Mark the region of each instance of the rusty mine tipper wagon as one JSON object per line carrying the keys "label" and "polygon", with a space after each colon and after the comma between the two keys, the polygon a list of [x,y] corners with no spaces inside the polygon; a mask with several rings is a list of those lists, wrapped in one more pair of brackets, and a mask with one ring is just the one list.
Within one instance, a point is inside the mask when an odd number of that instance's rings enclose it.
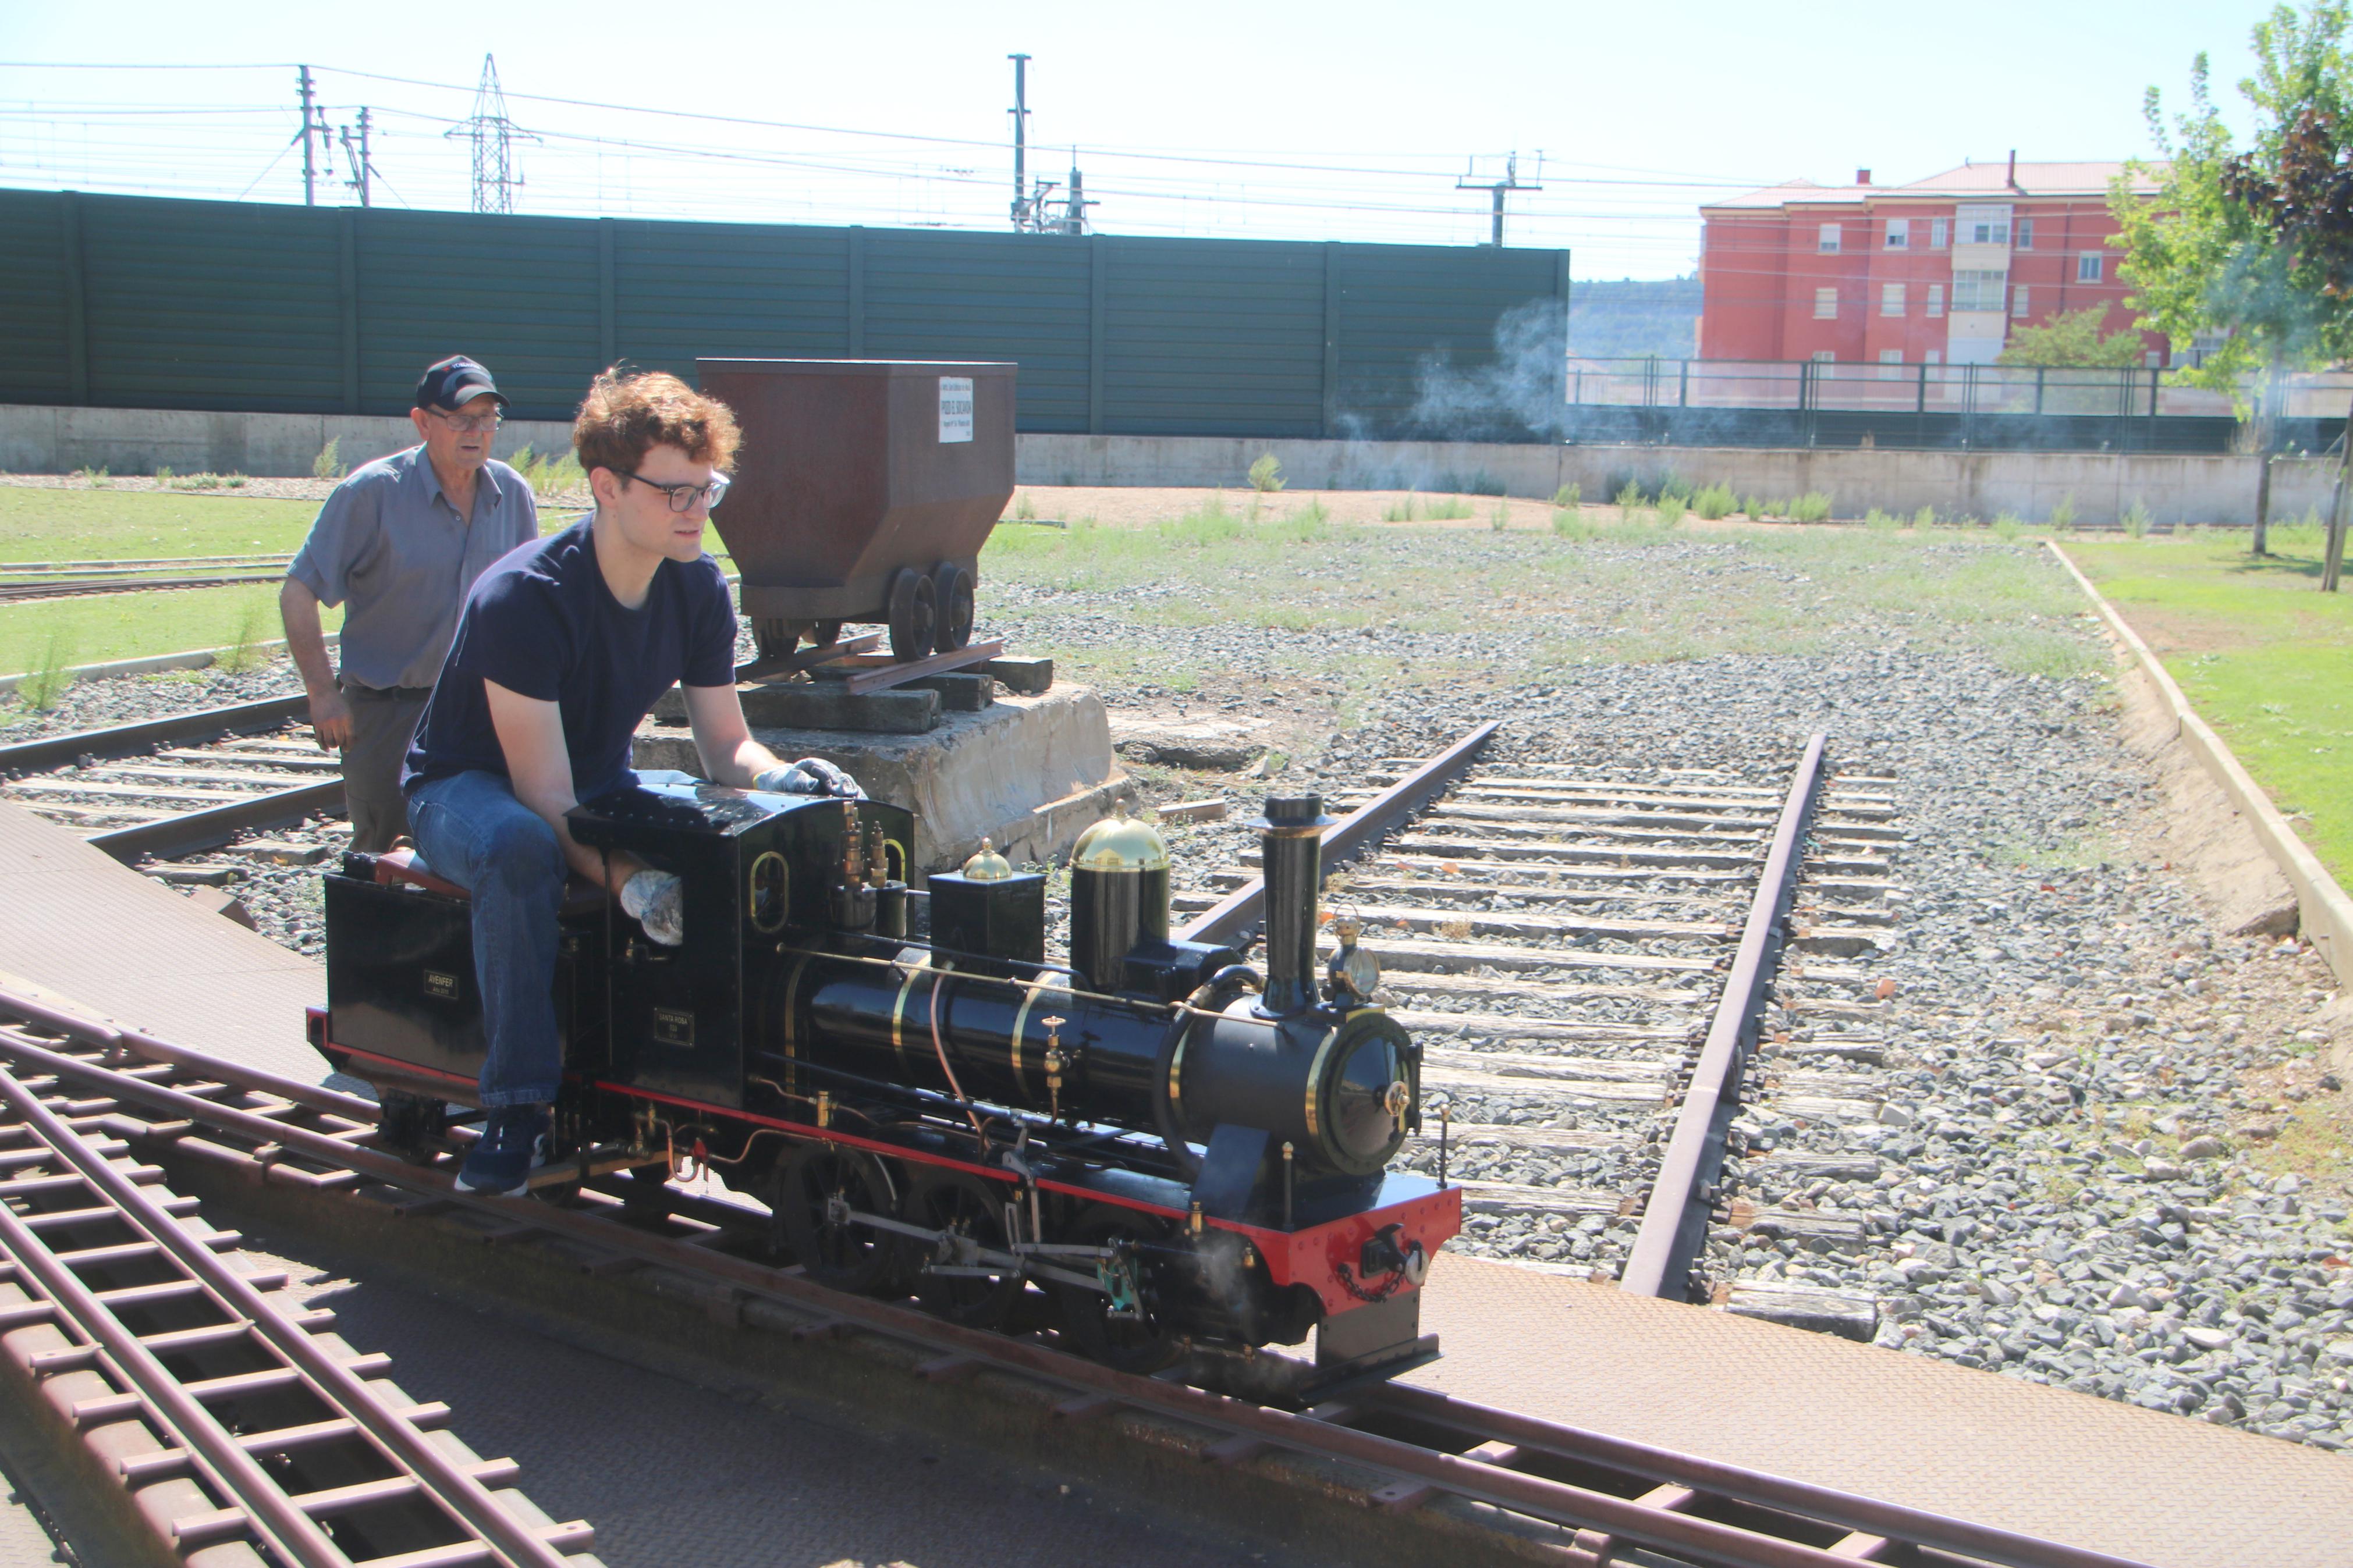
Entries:
{"label": "rusty mine tipper wagon", "polygon": [[754,626],[763,662],[790,655],[804,639],[821,646],[838,641],[843,622],[885,623],[894,657],[908,660],[965,647],[972,636],[976,556],[1014,492],[1015,365],[1011,363],[698,359],[701,389],[732,406],[744,440],[733,489],[713,521],[741,574],[740,610]]}

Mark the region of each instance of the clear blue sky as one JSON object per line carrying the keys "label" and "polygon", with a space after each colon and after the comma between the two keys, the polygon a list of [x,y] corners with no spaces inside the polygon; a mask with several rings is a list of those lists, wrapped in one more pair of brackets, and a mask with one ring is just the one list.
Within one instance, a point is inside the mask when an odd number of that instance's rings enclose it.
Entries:
{"label": "clear blue sky", "polygon": [[[1029,52],[1034,167],[1059,178],[1076,142],[1103,230],[1472,244],[1487,236],[1487,195],[1453,187],[1466,166],[1493,180],[1514,149],[1525,182],[1543,152],[1543,190],[1513,195],[1507,243],[1572,247],[1579,278],[1670,277],[1694,266],[1701,200],[1784,179],[1906,181],[1970,159],[2111,159],[2150,153],[2139,107],[2149,84],[2180,102],[2193,56],[2205,49],[2234,120],[2251,25],[2269,8],[2245,0],[2134,5],[1593,4],[1197,4],[1181,7],[1066,4],[554,4],[512,0],[489,6],[195,5],[174,3],[0,7],[0,62],[269,66],[243,71],[72,71],[0,65],[0,184],[301,201],[292,61],[317,67],[331,123],[374,107],[383,204],[462,208],[468,201],[469,148],[442,133],[468,112],[484,52],[495,52],[513,121],[543,135],[520,150],[523,212],[1001,227],[1010,190],[1008,51]],[[908,141],[607,112],[524,95],[902,135]],[[360,71],[460,87],[454,90],[368,79]]]}

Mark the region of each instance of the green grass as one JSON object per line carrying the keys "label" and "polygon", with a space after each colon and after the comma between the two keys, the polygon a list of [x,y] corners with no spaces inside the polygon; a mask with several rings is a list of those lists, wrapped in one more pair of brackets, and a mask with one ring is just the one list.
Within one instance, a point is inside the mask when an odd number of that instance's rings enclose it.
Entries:
{"label": "green grass", "polygon": [[2353,881],[2353,595],[2318,594],[2322,537],[2316,526],[2274,528],[2270,558],[2251,557],[2243,535],[2152,537],[2124,542],[2069,543],[2069,552],[2159,657],[2188,696],[2341,881]]}
{"label": "green grass", "polygon": [[[0,673],[28,673],[54,656],[64,665],[85,665],[191,649],[230,647],[244,640],[269,641],[283,637],[277,606],[277,584],[208,589],[111,595],[0,605]],[[322,624],[329,632],[339,628],[343,614],[336,608],[322,610]]]}
{"label": "green grass", "polygon": [[290,553],[299,547],[319,509],[316,502],[241,497],[103,490],[58,490],[0,486],[0,561],[41,561],[271,553]]}

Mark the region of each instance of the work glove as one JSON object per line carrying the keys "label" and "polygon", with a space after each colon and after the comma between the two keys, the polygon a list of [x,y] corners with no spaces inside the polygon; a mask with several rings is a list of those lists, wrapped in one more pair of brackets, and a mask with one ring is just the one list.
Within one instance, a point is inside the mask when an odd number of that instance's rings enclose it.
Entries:
{"label": "work glove", "polygon": [[862,800],[867,798],[864,791],[848,773],[822,759],[814,757],[765,771],[755,778],[755,787],[765,791]]}
{"label": "work glove", "polygon": [[683,942],[682,881],[675,873],[653,869],[642,869],[631,876],[621,889],[620,902],[625,912],[638,921],[651,939],[664,945],[678,946]]}

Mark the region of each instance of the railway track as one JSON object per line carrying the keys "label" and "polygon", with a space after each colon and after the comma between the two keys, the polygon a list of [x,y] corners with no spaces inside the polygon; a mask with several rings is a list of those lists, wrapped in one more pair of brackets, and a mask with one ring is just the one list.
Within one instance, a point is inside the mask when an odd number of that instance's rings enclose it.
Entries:
{"label": "railway track", "polygon": [[[501,1564],[528,1568],[589,1563],[590,1527],[551,1521],[515,1489],[512,1461],[480,1459],[443,1431],[448,1406],[417,1403],[386,1378],[387,1358],[359,1352],[333,1333],[334,1312],[303,1304],[288,1276],[242,1256],[237,1234],[213,1229],[120,1136],[130,1128],[153,1135],[155,1123],[125,1121],[121,1104],[41,1072],[0,1072],[0,1377],[81,1453],[97,1485],[117,1489],[164,1552],[206,1564],[273,1563],[315,1568]],[[348,1177],[321,1174],[322,1189]]]}
{"label": "railway track", "polygon": [[210,557],[0,563],[0,602],[88,595],[207,587],[281,581],[292,557],[265,554]]}
{"label": "railway track", "polygon": [[913,1372],[930,1381],[963,1380],[983,1369],[1050,1392],[1054,1418],[1075,1424],[1143,1413],[1193,1431],[1201,1459],[1234,1466],[1277,1449],[1343,1466],[1367,1505],[1404,1512],[1453,1497],[1556,1528],[1577,1560],[1704,1564],[1716,1568],[1829,1568],[1862,1560],[1931,1564],[1992,1563],[2021,1568],[2125,1568],[2122,1560],[1388,1384],[1362,1389],[1303,1412],[1271,1408],[1157,1378],[1135,1378],[1064,1352],[1047,1331],[1015,1337],[958,1327],[897,1303],[842,1294],[812,1283],[772,1257],[768,1217],[754,1206],[630,1179],[591,1175],[558,1198],[503,1199],[460,1193],[453,1184],[456,1151],[418,1164],[371,1148],[372,1102],[207,1057],[134,1031],[116,1031],[0,991],[0,1064],[145,1154],[223,1167],[277,1187],[325,1230],[360,1234],[353,1206],[406,1215],[507,1247],[544,1248],[566,1266],[602,1277],[636,1273],[676,1281],[733,1324],[913,1354]]}
{"label": "railway track", "polygon": [[340,763],[308,738],[308,700],[299,694],[29,741],[0,748],[0,796],[71,828],[121,860],[174,858],[224,845],[243,830],[280,826],[343,807]]}
{"label": "railway track", "polygon": [[[1418,781],[1419,806],[1390,811],[1356,859],[1327,879],[1326,908],[1361,925],[1359,945],[1379,960],[1392,1012],[1426,1044],[1422,1081],[1434,1109],[1406,1163],[1464,1188],[1467,1232],[1481,1252],[1614,1279],[1639,1293],[1728,1304],[1760,1316],[1785,1316],[1779,1290],[1733,1295],[1702,1268],[1712,1225],[1757,1207],[1730,1208],[1722,1166],[1783,952],[1804,968],[1808,991],[1831,1005],[1866,998],[1876,981],[1860,963],[1879,945],[1895,828],[1883,779],[1833,772],[1816,736],[1783,771],[1606,770],[1566,762],[1480,761],[1467,753],[1435,778],[1429,761],[1384,762],[1373,783]],[[1200,912],[1186,935],[1232,934],[1225,900],[1196,895],[1179,905]],[[1221,887],[1254,884],[1247,864],[1212,878]],[[1799,1232],[1808,1216],[1780,1214],[1767,1221]],[[1343,794],[1335,809],[1378,797]]]}

